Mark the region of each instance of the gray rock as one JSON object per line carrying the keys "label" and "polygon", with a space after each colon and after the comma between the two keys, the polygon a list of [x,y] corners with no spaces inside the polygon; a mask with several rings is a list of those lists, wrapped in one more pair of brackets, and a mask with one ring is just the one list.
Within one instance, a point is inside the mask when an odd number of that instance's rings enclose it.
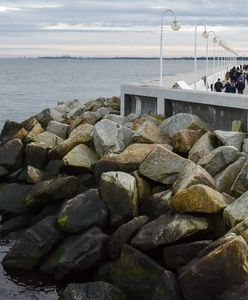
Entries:
{"label": "gray rock", "polygon": [[105,119],[107,119],[120,125],[125,125],[125,124],[127,121],[126,117],[124,116],[112,114],[108,114],[110,115],[106,115],[102,118]]}
{"label": "gray rock", "polygon": [[126,173],[120,172],[108,172],[102,174],[100,184],[100,189],[102,198],[105,202],[108,208],[110,216],[110,221],[112,225],[117,225],[126,222],[135,217],[137,213],[138,203],[138,193],[136,185],[136,181],[134,177]]}
{"label": "gray rock", "polygon": [[3,143],[3,144],[12,139],[15,138],[16,135],[22,127],[22,124],[12,121],[8,120],[4,123],[4,125],[1,131],[0,138],[1,143]]}
{"label": "gray rock", "polygon": [[248,215],[248,192],[246,192],[232,203],[225,208],[224,211],[224,218],[226,223],[229,227],[233,227],[234,226],[245,219]]}
{"label": "gray rock", "polygon": [[247,300],[248,298],[248,282],[243,282],[245,283],[234,285],[226,289],[225,292],[215,298],[217,300]]}
{"label": "gray rock", "polygon": [[25,140],[26,143],[32,142],[34,141],[36,136],[44,132],[44,130],[40,124],[38,122],[30,131],[26,137]]}
{"label": "gray rock", "polygon": [[49,176],[54,177],[52,176],[57,176],[60,172],[60,171],[63,166],[63,161],[61,160],[50,160],[47,165],[45,169]]}
{"label": "gray rock", "polygon": [[47,180],[48,179],[48,175],[46,172],[39,169],[35,168],[31,166],[27,166],[24,170],[19,176],[18,178],[20,181],[24,181],[28,183],[36,183]]}
{"label": "gray rock", "polygon": [[84,137],[84,140],[80,143],[86,144],[91,142],[93,138],[92,136],[93,132],[94,126],[93,126],[89,124],[85,123],[78,126],[70,132],[69,137],[70,138],[74,137],[75,136],[80,133],[79,137],[83,139]]}
{"label": "gray rock", "polygon": [[45,128],[46,128],[51,120],[53,120],[53,116],[52,118],[50,109],[46,109],[44,110],[38,114],[34,116],[44,129]]}
{"label": "gray rock", "polygon": [[187,160],[159,145],[146,157],[146,158],[139,168],[140,174],[155,181],[165,184],[170,184],[174,183],[180,173],[183,171],[187,164],[193,164],[191,161]]}
{"label": "gray rock", "polygon": [[57,146],[58,145],[63,142],[63,139],[52,133],[46,131],[38,135],[34,138],[34,141],[44,145],[48,147],[49,148],[53,148]]}
{"label": "gray rock", "polygon": [[237,235],[241,235],[246,242],[247,244],[248,242],[248,217],[246,218],[241,222],[237,224],[237,225],[230,229],[229,233],[235,233]]}
{"label": "gray rock", "polygon": [[42,272],[54,275],[56,279],[61,279],[72,272],[81,271],[87,270],[97,265],[105,255],[106,244],[108,239],[108,236],[102,233],[100,229],[95,226],[87,231],[80,234],[72,235],[65,238],[51,253],[45,260],[41,267]]}
{"label": "gray rock", "polygon": [[106,106],[110,106],[113,110],[120,111],[120,97],[112,96],[114,97],[106,98],[104,100],[104,105]]}
{"label": "gray rock", "polygon": [[238,197],[245,193],[248,189],[248,159],[244,164],[240,172],[236,178],[231,188],[231,195]]}
{"label": "gray rock", "polygon": [[57,136],[58,136],[63,139],[66,139],[69,126],[70,125],[65,124],[55,121],[50,121],[47,127],[46,131],[55,134]]}
{"label": "gray rock", "polygon": [[248,154],[248,138],[246,138],[245,140],[244,138],[243,144],[242,151]]}
{"label": "gray rock", "polygon": [[5,236],[9,233],[23,229],[25,227],[30,224],[30,216],[28,215],[22,215],[20,216],[14,217],[2,223],[0,229],[0,236],[1,238]]}
{"label": "gray rock", "polygon": [[113,122],[105,119],[106,120],[102,120],[96,124],[95,129],[93,135],[95,148],[98,155],[102,157],[103,156],[113,153],[119,153],[123,151],[125,147],[123,133],[120,125]]}
{"label": "gray rock", "polygon": [[206,156],[202,158],[198,161],[198,164],[202,166],[211,176],[214,176],[225,168],[231,163],[238,159],[239,155],[237,148],[230,146],[222,146],[212,151]]}
{"label": "gray rock", "polygon": [[108,243],[108,254],[110,258],[114,260],[119,257],[122,248],[124,244],[127,244],[140,228],[144,225],[149,221],[149,217],[145,216],[139,216],[141,217],[136,217],[127,223],[120,226],[110,237]]}
{"label": "gray rock", "polygon": [[105,282],[88,282],[90,283],[78,284],[70,284],[68,285],[59,299],[62,300],[80,300],[78,299],[87,300],[94,300],[92,299],[101,300],[127,300],[126,296],[122,291],[110,284]]}
{"label": "gray rock", "polygon": [[19,240],[3,259],[3,265],[6,267],[25,269],[32,269],[38,265],[39,265],[41,258],[51,250],[58,242],[63,236],[62,232],[60,231],[58,226],[56,217],[51,216],[44,219],[26,231]]}
{"label": "gray rock", "polygon": [[179,153],[183,153],[187,154],[192,148],[195,143],[205,134],[205,130],[202,129],[196,130],[183,129],[175,133],[172,137],[172,144],[175,152]]}
{"label": "gray rock", "polygon": [[21,167],[22,162],[23,158],[24,148],[22,143],[21,140],[17,139],[13,139],[0,146],[0,166],[5,168],[9,170],[10,171],[14,171]]}
{"label": "gray rock", "polygon": [[93,226],[97,226],[103,228],[105,225],[107,220],[108,214],[105,204],[101,198],[97,189],[92,189],[71,199],[66,202],[63,207],[59,215],[58,222],[61,229],[67,232],[72,233],[76,233],[83,230],[87,229]]}
{"label": "gray rock", "polygon": [[208,221],[204,218],[200,218],[188,215],[181,215],[177,214],[175,215],[171,215],[167,214],[161,216],[155,220],[143,226],[138,232],[136,236],[132,239],[131,243],[133,246],[146,251],[157,247],[161,245],[164,245],[179,241],[180,240],[187,237],[192,236],[198,233],[206,232],[208,229]]}
{"label": "gray rock", "polygon": [[185,113],[180,113],[164,120],[160,126],[161,129],[167,134],[171,137],[177,132],[184,129],[189,129],[194,130],[203,129],[207,131],[209,130],[209,126],[198,117],[194,115]]}
{"label": "gray rock", "polygon": [[248,135],[247,133],[231,131],[227,131],[215,130],[214,132],[218,139],[226,146],[231,146],[236,147],[238,151],[242,151],[242,148],[244,140],[248,137]]}
{"label": "gray rock", "polygon": [[31,143],[27,145],[25,149],[25,154],[26,164],[32,166],[36,168],[41,169],[44,167],[48,160],[48,152],[49,148],[45,145],[43,145],[39,143]]}
{"label": "gray rock", "polygon": [[7,176],[9,174],[8,170],[3,167],[0,166],[0,178],[3,177]]}

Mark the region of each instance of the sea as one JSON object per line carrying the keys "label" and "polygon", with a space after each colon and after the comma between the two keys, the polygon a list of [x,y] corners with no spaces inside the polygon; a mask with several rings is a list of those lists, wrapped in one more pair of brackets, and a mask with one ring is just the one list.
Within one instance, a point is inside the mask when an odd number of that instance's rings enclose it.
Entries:
{"label": "sea", "polygon": [[[0,59],[0,102],[1,106],[0,115],[0,127],[1,129],[7,119],[20,122],[46,108],[51,108],[55,106],[58,101],[65,101],[74,99],[78,99],[84,102],[101,97],[120,96],[120,86],[124,84],[138,82],[145,80],[150,80],[159,78],[159,59]],[[4,270],[0,263],[0,300],[53,300],[58,299],[59,292],[63,284],[56,282],[37,272]],[[164,64],[164,74],[169,75],[193,73],[195,63],[191,60],[167,60]],[[0,262],[13,244],[3,241],[0,244]],[[198,64],[199,71],[203,71],[205,67],[205,61],[199,61]]]}

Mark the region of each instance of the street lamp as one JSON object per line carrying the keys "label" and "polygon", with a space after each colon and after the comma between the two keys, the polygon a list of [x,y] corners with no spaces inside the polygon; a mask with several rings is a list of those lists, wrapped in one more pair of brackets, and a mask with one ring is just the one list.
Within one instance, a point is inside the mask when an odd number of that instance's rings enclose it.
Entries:
{"label": "street lamp", "polygon": [[[195,75],[194,90],[196,90],[197,75],[197,29],[199,26],[203,26],[204,28],[204,30],[202,34],[202,37],[207,39],[206,56],[206,69],[208,69],[208,33],[204,24],[200,23],[195,26],[195,46],[194,50],[195,58],[194,56],[195,68]],[[207,74],[206,75],[207,77]]]}
{"label": "street lamp", "polygon": [[181,27],[179,22],[177,19],[176,13],[172,10],[168,9],[164,11],[163,11],[161,15],[161,27],[160,44],[160,85],[162,88],[163,84],[163,23],[164,15],[167,13],[169,13],[173,15],[174,16],[174,20],[171,24],[171,27],[173,31],[178,31],[180,28]]}
{"label": "street lamp", "polygon": [[[213,43],[213,71],[212,84],[212,88],[213,86],[214,88],[215,79],[215,54],[216,56],[215,46],[216,42],[215,44],[214,40],[216,37],[216,33],[213,31],[209,31],[208,33],[209,35],[212,34],[214,35],[214,37],[212,41]],[[214,89],[213,87],[213,92],[214,90]]]}
{"label": "street lamp", "polygon": [[220,46],[221,38],[220,36],[216,36],[215,38],[214,36],[213,42],[216,44],[218,44],[218,59],[217,68],[219,74],[220,64]]}

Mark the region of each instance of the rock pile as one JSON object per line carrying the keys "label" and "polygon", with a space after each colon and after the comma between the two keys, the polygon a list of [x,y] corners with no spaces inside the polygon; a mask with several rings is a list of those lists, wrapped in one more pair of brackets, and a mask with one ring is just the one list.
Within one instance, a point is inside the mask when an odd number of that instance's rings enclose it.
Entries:
{"label": "rock pile", "polygon": [[[34,269],[53,276],[58,280],[68,278],[73,274],[78,274],[78,282],[69,284],[60,296],[61,300],[90,299],[122,300],[126,299],[145,300],[200,300],[225,300],[248,299],[248,150],[248,134],[243,132],[226,132],[218,130],[211,132],[207,125],[196,116],[182,113],[165,119],[160,116],[131,114],[125,117],[119,115],[120,105],[119,97],[96,99],[83,105],[77,101],[59,103],[53,110],[47,109],[21,123],[6,121],[0,136],[0,207],[2,222],[0,231],[1,239],[16,239],[14,246],[4,258],[2,263],[5,268]],[[87,279],[80,283],[80,274]]]}

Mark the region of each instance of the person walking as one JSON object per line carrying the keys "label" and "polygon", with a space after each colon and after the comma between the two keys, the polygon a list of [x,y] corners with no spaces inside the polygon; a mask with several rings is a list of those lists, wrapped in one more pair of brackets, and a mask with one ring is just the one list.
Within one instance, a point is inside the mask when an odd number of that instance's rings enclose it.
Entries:
{"label": "person walking", "polygon": [[238,91],[238,94],[243,94],[243,92],[245,88],[245,84],[244,79],[243,81],[240,77],[240,80],[239,78],[236,84],[236,87]]}
{"label": "person walking", "polygon": [[217,82],[215,82],[214,86],[214,90],[217,92],[222,92],[223,86],[222,81],[221,83],[220,77]]}

